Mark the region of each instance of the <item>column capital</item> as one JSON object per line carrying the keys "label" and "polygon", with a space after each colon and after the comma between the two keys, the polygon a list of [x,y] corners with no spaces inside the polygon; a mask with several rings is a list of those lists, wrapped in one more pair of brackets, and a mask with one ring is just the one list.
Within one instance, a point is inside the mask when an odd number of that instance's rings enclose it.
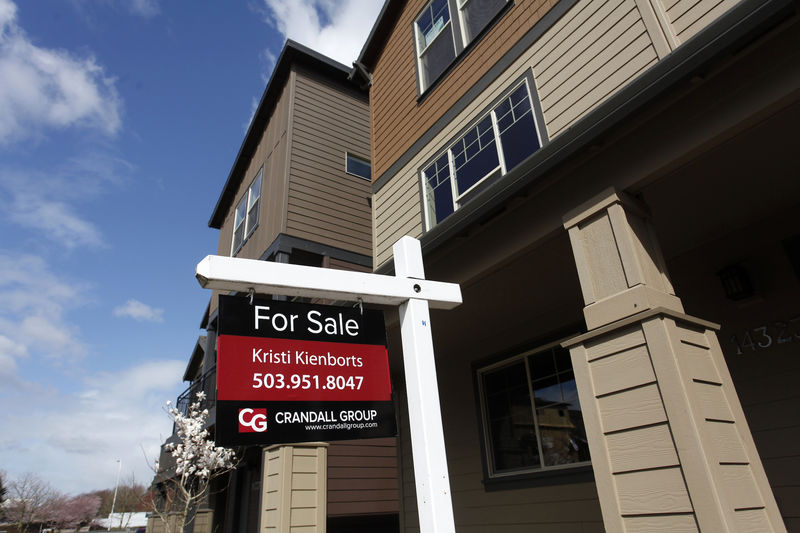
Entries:
{"label": "column capital", "polygon": [[649,210],[641,201],[628,194],[609,188],[566,214],[563,219],[570,238],[585,304],[584,313],[588,328],[593,329],[650,309],[662,307],[683,313],[683,305],[674,293],[650,218]]}

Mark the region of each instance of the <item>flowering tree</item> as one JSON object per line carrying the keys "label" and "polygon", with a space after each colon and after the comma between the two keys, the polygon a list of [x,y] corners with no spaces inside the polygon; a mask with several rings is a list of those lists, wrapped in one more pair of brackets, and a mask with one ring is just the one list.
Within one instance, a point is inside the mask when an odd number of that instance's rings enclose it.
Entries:
{"label": "flowering tree", "polygon": [[57,495],[52,498],[48,504],[47,523],[56,530],[66,529],[64,528],[74,529],[90,523],[97,515],[101,501],[99,496],[91,494],[84,494],[72,497],[68,497],[63,495]]}
{"label": "flowering tree", "polygon": [[[167,403],[167,411],[174,423],[179,442],[166,444],[164,448],[175,461],[174,473],[166,477],[162,489],[162,501],[160,505],[154,505],[155,512],[164,523],[168,533],[172,533],[172,527],[177,526],[179,532],[194,519],[193,508],[208,496],[211,481],[233,469],[235,465],[235,455],[233,450],[215,445],[210,439],[206,424],[209,410],[200,408],[202,402],[205,398],[205,393],[201,391],[197,393],[197,401],[191,404],[187,416]],[[169,513],[177,513],[178,519],[176,524],[167,518]]]}
{"label": "flowering tree", "polygon": [[53,489],[45,482],[32,473],[27,473],[9,483],[7,498],[4,507],[6,519],[15,524],[18,531],[22,533],[27,532],[30,524],[46,522],[48,505],[54,495]]}

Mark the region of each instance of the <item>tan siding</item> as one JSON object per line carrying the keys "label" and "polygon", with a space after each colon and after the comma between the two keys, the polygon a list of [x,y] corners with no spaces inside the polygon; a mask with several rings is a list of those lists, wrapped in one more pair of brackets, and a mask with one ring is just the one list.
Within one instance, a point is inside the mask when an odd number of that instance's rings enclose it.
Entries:
{"label": "tan siding", "polygon": [[[657,383],[649,349],[641,326],[634,325],[626,329],[614,331],[571,349],[571,354],[582,401],[592,398],[597,407],[585,406],[583,410],[589,441],[594,444],[592,448],[594,467],[599,476],[598,483],[606,483],[609,475],[614,486],[615,502],[605,501],[608,523],[612,529],[618,524],[630,531],[665,530],[674,526],[680,531],[697,531],[692,505],[667,417],[664,402]],[[635,515],[659,515],[643,517]]]}
{"label": "tan siding", "polygon": [[673,33],[679,43],[685,42],[728,10],[740,2],[739,0],[661,0],[660,7],[665,11]]}
{"label": "tan siding", "polygon": [[577,5],[572,11],[577,11],[573,17],[563,17],[552,29],[553,36],[540,46],[533,67],[550,136],[555,136],[577,119],[596,106],[658,59],[637,6],[633,0],[605,2],[592,0]]}
{"label": "tan siding", "polygon": [[398,512],[397,447],[395,438],[335,442],[330,444],[328,450],[328,512],[329,516]]}
{"label": "tan siding", "polygon": [[286,212],[286,233],[295,236],[366,255],[371,253],[371,213],[367,199],[371,194],[369,182],[345,173],[345,155],[347,151],[369,158],[368,128],[369,119],[367,102],[323,80],[313,74],[300,69],[296,74],[294,101],[292,156]]}

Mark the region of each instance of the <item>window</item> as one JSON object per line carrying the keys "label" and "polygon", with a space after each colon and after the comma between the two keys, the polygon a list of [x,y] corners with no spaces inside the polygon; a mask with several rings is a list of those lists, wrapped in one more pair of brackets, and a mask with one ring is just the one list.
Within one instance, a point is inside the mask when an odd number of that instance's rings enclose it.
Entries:
{"label": "window", "polygon": [[589,452],[575,380],[568,351],[557,344],[519,355],[480,369],[477,374],[489,477],[497,477],[526,472],[543,471],[589,463]]}
{"label": "window", "polygon": [[523,81],[497,103],[492,109],[452,143],[446,151],[438,156],[422,170],[426,225],[429,230],[450,215],[477,192],[516,166],[542,146],[526,81]]}
{"label": "window", "polygon": [[353,175],[369,180],[371,180],[371,166],[369,161],[353,155],[348,152],[346,155],[346,173]]}
{"label": "window", "polygon": [[234,255],[241,247],[254,230],[258,223],[261,188],[263,169],[261,169],[251,185],[241,199],[236,209],[234,216],[234,224],[232,248],[231,255]]}
{"label": "window", "polygon": [[506,0],[459,0],[459,8],[465,39],[467,43],[474,39],[502,8],[506,4]]}
{"label": "window", "polygon": [[[415,45],[417,53],[420,92],[424,92],[453,62],[469,43],[473,41],[506,4],[508,0],[431,0],[417,17],[414,24]],[[450,13],[457,13],[454,18]]]}

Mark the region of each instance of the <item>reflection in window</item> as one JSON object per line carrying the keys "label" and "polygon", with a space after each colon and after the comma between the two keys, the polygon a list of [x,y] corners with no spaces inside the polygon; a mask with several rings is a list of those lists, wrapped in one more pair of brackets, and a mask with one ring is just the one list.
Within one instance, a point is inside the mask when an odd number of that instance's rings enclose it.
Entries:
{"label": "reflection in window", "polygon": [[440,76],[453,60],[456,54],[455,45],[453,39],[453,26],[451,22],[448,0],[433,0],[422,12],[415,22],[416,43],[420,72],[422,80],[422,87],[427,87],[434,80]]}
{"label": "reflection in window", "polygon": [[425,193],[426,228],[430,229],[455,211],[477,191],[491,183],[491,178],[504,175],[541,147],[541,142],[526,81],[516,87],[485,115],[450,145],[448,149],[421,171]]}
{"label": "reflection in window", "polygon": [[259,212],[261,188],[263,170],[262,168],[237,205],[234,215],[234,224],[231,254],[234,255],[241,247],[257,226],[259,217]]}
{"label": "reflection in window", "polygon": [[424,92],[481,33],[507,4],[507,0],[431,0],[420,13],[414,23],[414,32],[420,92]]}
{"label": "reflection in window", "polygon": [[506,0],[460,0],[459,7],[461,14],[465,42],[469,42],[479,34],[503,7],[506,3]]}
{"label": "reflection in window", "polygon": [[369,161],[348,153],[346,155],[346,173],[354,175],[369,180],[371,179],[371,166]]}
{"label": "reflection in window", "polygon": [[518,356],[478,371],[487,450],[491,476],[585,463],[589,460],[589,451],[573,372],[568,352],[559,346]]}

